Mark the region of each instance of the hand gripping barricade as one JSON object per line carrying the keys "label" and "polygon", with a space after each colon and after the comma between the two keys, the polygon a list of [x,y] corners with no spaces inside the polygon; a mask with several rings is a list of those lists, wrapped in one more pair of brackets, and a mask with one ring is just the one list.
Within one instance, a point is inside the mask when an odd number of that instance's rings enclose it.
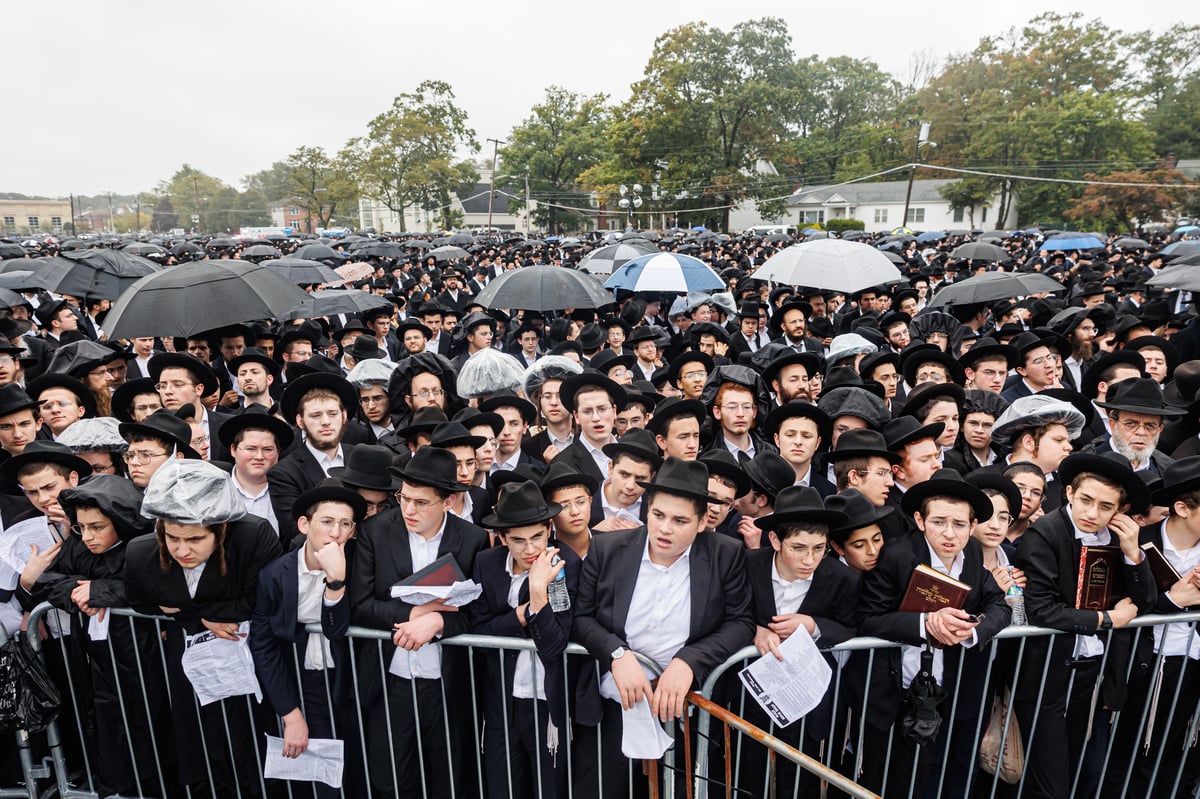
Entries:
{"label": "hand gripping barricade", "polygon": [[[559,730],[558,755],[567,773],[562,796],[640,795],[648,788],[650,796],[809,796],[814,785],[857,797],[918,795],[908,775],[916,765],[893,756],[891,749],[863,751],[869,734],[863,721],[880,687],[855,681],[855,673],[870,674],[873,661],[898,645],[877,639],[855,638],[830,650],[838,666],[827,693],[833,709],[818,732],[808,716],[785,729],[753,723],[753,703],[737,681],[736,672],[760,655],[750,646],[726,660],[689,699],[689,713],[667,729],[676,739],[659,764],[631,764],[624,773],[590,772],[584,765],[603,746],[598,734],[586,739],[576,729]],[[120,683],[115,719],[97,729],[95,708],[89,703],[86,669],[66,672],[64,714],[47,728],[45,742],[16,733],[25,788],[0,787],[0,797],[41,796],[40,784],[52,779],[60,797],[102,797],[97,738],[113,739],[126,750],[133,787],[121,796],[268,796],[275,781],[263,777],[264,747],[232,752],[223,736],[231,721],[226,709],[198,752],[208,774],[244,759],[258,776],[224,794],[213,780],[184,792],[176,783],[175,755],[161,740],[146,748],[138,740],[137,717],[154,718],[151,691],[129,679]],[[1071,796],[1112,795],[1194,796],[1198,715],[1195,660],[1181,665],[1156,655],[1124,664],[1130,699],[1102,725],[1096,695],[1088,747],[1071,762]],[[1027,627],[1009,627],[993,640],[985,674],[969,674],[960,669],[942,676],[948,699],[939,708],[946,733],[927,747],[939,796],[964,795],[955,780],[968,779],[970,795],[994,797],[1024,790],[1027,774],[1019,774],[1016,786],[978,768],[980,747],[993,712],[1004,712],[1001,739],[1017,726],[1006,722],[1017,697],[1032,689],[1039,710],[1045,698],[1038,677],[1045,666],[1026,653],[1028,642],[1061,633]],[[503,779],[487,778],[483,705],[490,693],[508,694],[504,670],[484,669],[490,660],[535,651],[533,641],[465,634],[441,643],[463,654],[469,666],[466,683],[439,684],[444,699],[456,692],[465,712],[440,719],[439,737],[460,736],[469,744],[459,750],[439,741],[454,759],[449,768],[461,777],[449,786],[453,797],[520,796],[520,764],[511,757]],[[405,795],[427,797],[445,794],[417,765],[416,774],[400,772],[395,763],[371,761],[365,743],[364,685],[353,679],[345,715],[332,708],[337,736],[346,742],[346,780],[330,793],[319,782],[288,782],[290,797]],[[1189,641],[1196,640],[1200,611],[1169,616],[1143,616],[1129,626],[1133,649],[1160,636],[1168,623]],[[351,627],[353,672],[367,656],[383,662],[388,632]],[[281,734],[278,718],[246,695],[230,701],[245,705],[256,741]],[[155,630],[174,622],[116,609],[111,624],[146,625]],[[567,661],[598,680],[598,666],[581,647],[570,645]],[[172,694],[166,698],[170,713],[199,713],[196,699]],[[1037,714],[1021,731],[1023,748],[1061,745],[1038,740]],[[536,769],[526,773],[529,796],[552,796]],[[357,758],[375,777],[353,784],[348,765]],[[882,774],[884,790],[861,785],[869,765]],[[52,609],[46,604],[31,613],[29,629],[39,629]],[[515,746],[506,714],[500,736],[507,756]],[[63,639],[30,639],[44,656]],[[163,666],[159,663],[137,658],[135,665],[146,676]],[[418,725],[417,750],[434,745]],[[35,766],[39,746],[50,750],[44,766]],[[536,736],[550,729],[546,718],[532,725]],[[1089,775],[1103,775],[1103,789],[1088,783]],[[384,707],[397,707],[384,685]],[[418,708],[416,689],[404,702]],[[535,751],[551,742],[537,738]],[[295,664],[304,663],[302,643]]]}

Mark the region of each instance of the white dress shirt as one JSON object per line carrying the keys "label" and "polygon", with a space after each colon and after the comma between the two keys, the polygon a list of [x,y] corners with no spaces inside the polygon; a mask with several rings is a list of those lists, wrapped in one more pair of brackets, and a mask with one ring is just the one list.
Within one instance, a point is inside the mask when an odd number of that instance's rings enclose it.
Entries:
{"label": "white dress shirt", "polygon": [[600,495],[601,507],[605,519],[616,517],[641,525],[641,515],[642,497],[628,507],[621,507],[610,504],[605,489],[610,483],[608,479],[601,486]]}
{"label": "white dress shirt", "polygon": [[274,513],[269,492],[269,484],[264,484],[261,491],[256,494],[251,494],[243,485],[238,478],[235,466],[232,473],[234,487],[242,497],[248,513],[266,519],[278,537],[279,531],[278,520]]}
{"label": "white dress shirt", "polygon": [[[920,670],[921,655],[925,646],[902,645],[902,671],[903,687],[907,689]],[[931,568],[953,579],[960,579],[965,562],[964,552],[960,551],[948,570],[934,549],[926,540],[929,552]],[[933,677],[939,685],[943,685],[945,649],[933,648]],[[920,613],[920,637],[929,640],[925,625],[926,614]],[[971,638],[961,644],[965,648],[974,647],[979,639],[973,630]]]}
{"label": "white dress shirt", "polygon": [[204,571],[207,561],[205,561],[192,568],[182,568],[187,588],[190,597],[194,600],[198,585]]}
{"label": "white dress shirt", "polygon": [[306,440],[305,445],[327,477],[330,468],[344,466],[343,450],[340,444],[332,457],[321,451],[316,449]]}
{"label": "white dress shirt", "polygon": [[[1190,624],[1183,623],[1154,626],[1155,653],[1170,656],[1186,655],[1194,660],[1200,660],[1200,631],[1192,632]],[[1187,576],[1200,562],[1200,544],[1194,545],[1190,548],[1182,551],[1175,549],[1166,532],[1166,520],[1162,525],[1162,553],[1178,574]]]}
{"label": "white dress shirt", "polygon": [[[812,577],[790,581],[785,580],[778,572],[777,565],[773,557],[771,570],[772,588],[777,615],[788,615],[798,613],[801,606],[812,584]],[[815,625],[811,638],[815,641],[820,639],[820,630]]]}
{"label": "white dress shirt", "polygon": [[690,547],[671,565],[666,567],[652,563],[649,554],[648,539],[640,563],[626,623],[626,640],[630,648],[646,656],[665,669],[678,651],[686,644],[690,632],[691,618]]}
{"label": "white dress shirt", "polygon": [[512,454],[508,460],[501,462],[498,457],[494,460],[491,468],[488,474],[493,474],[498,471],[505,470],[510,471],[515,469],[518,464],[521,452],[520,447]]}
{"label": "white dress shirt", "polygon": [[587,437],[581,434],[579,439],[585,449],[592,458],[602,474],[607,475],[609,470],[611,459],[599,448],[594,447]]}
{"label": "white dress shirt", "polygon": [[[441,679],[441,647],[430,642],[413,653],[398,647],[395,651],[388,670],[392,674],[404,678]],[[438,533],[428,540],[412,532],[406,532],[414,573],[430,565],[438,556],[438,551],[444,536],[446,522],[444,518]]]}
{"label": "white dress shirt", "polygon": [[[545,669],[540,667],[535,669],[536,652],[524,651],[519,654],[515,669],[512,686],[513,697],[524,699],[546,699],[544,684]],[[513,559],[510,553],[506,560],[505,569],[510,579],[510,584],[507,600],[510,608],[516,609],[520,605],[519,599],[521,587],[527,582],[529,571],[514,575],[512,568]],[[552,612],[548,605],[540,612]]]}
{"label": "white dress shirt", "polygon": [[[298,587],[297,622],[301,624],[320,623],[322,608],[336,604],[324,599],[326,573],[321,569],[312,570],[308,569],[305,555],[307,546],[301,546],[298,550]],[[325,668],[335,668],[329,640],[321,633],[308,633],[304,657],[304,670],[321,670]]]}
{"label": "white dress shirt", "polygon": [[451,513],[465,521],[473,523],[472,519],[473,509],[473,499],[469,491],[461,492],[463,499],[463,507],[461,512],[451,509]]}
{"label": "white dress shirt", "polygon": [[[1075,537],[1083,547],[1098,547],[1109,546],[1111,541],[1111,533],[1107,527],[1103,528],[1094,534],[1085,533],[1078,528],[1071,514],[1071,503],[1066,503],[1066,514],[1072,525]],[[1103,656],[1105,649],[1104,645],[1098,635],[1077,635],[1073,656],[1077,658]],[[1125,562],[1133,565],[1126,557]]]}

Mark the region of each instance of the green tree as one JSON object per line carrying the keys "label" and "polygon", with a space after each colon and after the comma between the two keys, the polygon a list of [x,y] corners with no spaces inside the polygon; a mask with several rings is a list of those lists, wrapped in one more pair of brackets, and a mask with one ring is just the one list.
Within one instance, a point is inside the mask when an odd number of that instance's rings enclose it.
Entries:
{"label": "green tree", "polygon": [[727,229],[730,206],[751,198],[768,214],[782,210],[782,200],[773,199],[789,192],[788,181],[759,165],[776,159],[789,132],[789,120],[802,96],[785,21],[774,17],[742,22],[726,32],[698,22],[672,29],[657,39],[642,80],[632,86],[632,98],[620,107],[607,131],[611,155],[585,172],[581,180],[611,203],[618,183],[654,183],[656,175],[661,177],[662,199],[659,209],[678,211],[699,210],[686,218],[689,223],[706,223]]}
{"label": "green tree", "polygon": [[286,162],[286,184],[289,195],[308,211],[309,217],[321,227],[326,229],[334,215],[358,203],[358,186],[351,172],[351,160],[348,154],[328,155],[323,148],[302,146],[290,155]]}
{"label": "green tree", "polygon": [[[160,182],[153,193],[167,199],[173,209],[178,209],[182,227],[199,230],[205,234],[235,233],[243,226],[265,226],[270,224],[271,218],[264,200],[256,191],[239,192],[236,188],[185,163],[170,179]],[[199,225],[194,224],[190,219],[198,213]]]}
{"label": "green tree", "polygon": [[1159,156],[1190,159],[1200,157],[1200,73],[1194,73],[1180,84],[1169,89],[1161,102],[1146,114],[1146,124],[1154,137],[1155,149]]}
{"label": "green tree", "polygon": [[168,195],[162,194],[155,203],[151,221],[151,230],[156,233],[166,233],[178,226],[178,216]]}
{"label": "green tree", "polygon": [[448,194],[462,179],[463,171],[454,160],[455,152],[464,148],[476,152],[479,147],[474,130],[467,125],[467,113],[454,102],[454,94],[449,84],[441,81],[423,81],[413,92],[401,94],[395,98],[390,109],[370,121],[367,136],[351,140],[345,152],[348,167],[363,192],[373,195],[401,219],[402,229],[405,211],[410,205],[429,210],[439,209],[448,203]]}
{"label": "green tree", "polygon": [[[560,219],[578,220],[579,215],[560,207],[587,208],[590,197],[579,185],[581,175],[590,167],[609,156],[605,134],[611,117],[606,95],[584,96],[557,86],[547,88],[543,101],[533,107],[530,115],[510,133],[508,143],[499,150],[501,169],[507,174],[501,184],[523,197],[527,178],[531,196],[540,201],[532,220],[539,228],[558,233]],[[524,199],[511,202],[517,209],[524,206]]]}
{"label": "green tree", "polygon": [[1177,170],[1161,168],[1144,171],[1116,172],[1104,175],[1088,174],[1087,179],[1099,182],[1139,184],[1126,187],[1093,185],[1087,187],[1082,196],[1073,202],[1065,212],[1066,217],[1090,229],[1117,231],[1130,231],[1140,224],[1172,220],[1178,214],[1189,193],[1194,191],[1199,184],[1181,175]]}

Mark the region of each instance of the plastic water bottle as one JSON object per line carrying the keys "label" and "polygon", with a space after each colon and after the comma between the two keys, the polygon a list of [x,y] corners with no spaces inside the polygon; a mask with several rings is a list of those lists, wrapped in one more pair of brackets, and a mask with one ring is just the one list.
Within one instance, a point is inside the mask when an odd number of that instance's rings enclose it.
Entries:
{"label": "plastic water bottle", "polygon": [[[553,612],[565,611],[571,608],[571,602],[565,579],[565,569],[563,569],[547,587],[548,602]],[[554,565],[562,561],[559,556],[555,555],[552,561]]]}
{"label": "plastic water bottle", "polygon": [[[1012,611],[1012,619],[1011,623],[1014,625],[1023,625],[1027,624],[1024,601],[1023,590],[1014,580],[1007,591],[1005,598]],[[1012,577],[1014,569],[1011,565],[1007,567],[1010,578]]]}

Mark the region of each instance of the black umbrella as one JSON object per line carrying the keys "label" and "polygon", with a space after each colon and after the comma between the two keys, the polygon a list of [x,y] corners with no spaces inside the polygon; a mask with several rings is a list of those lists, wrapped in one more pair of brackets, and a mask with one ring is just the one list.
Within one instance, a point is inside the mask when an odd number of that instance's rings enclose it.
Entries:
{"label": "black umbrella", "polygon": [[943,307],[949,305],[996,301],[1013,297],[1018,297],[1045,292],[1055,292],[1064,290],[1066,286],[1052,278],[1037,272],[987,272],[954,283],[936,293],[928,307]]}
{"label": "black umbrella", "polygon": [[204,249],[198,245],[192,242],[183,242],[172,247],[170,251],[172,256],[179,258],[189,257],[195,255],[204,255]]}
{"label": "black umbrella", "polygon": [[342,261],[343,257],[328,246],[320,243],[315,243],[302,246],[297,249],[295,253],[296,257],[313,261],[319,261],[330,259],[338,261]]}
{"label": "black umbrella", "polygon": [[430,249],[434,246],[430,242],[422,239],[411,239],[402,243],[402,246],[409,249],[423,249],[425,250]]}
{"label": "black umbrella", "polygon": [[457,246],[465,246],[475,243],[475,238],[469,234],[463,233],[456,233],[456,234],[449,236],[446,243]]}
{"label": "black umbrella", "polygon": [[795,239],[790,235],[783,233],[772,233],[761,240],[767,243],[795,243]]}
{"label": "black umbrella", "polygon": [[130,242],[121,248],[123,252],[141,256],[164,254],[167,252],[164,248],[158,245],[144,242]]}
{"label": "black umbrella", "polygon": [[27,253],[25,249],[18,244],[11,242],[0,242],[0,259],[17,259],[26,257]]}
{"label": "black umbrella", "polygon": [[186,336],[220,327],[256,320],[278,318],[308,296],[279,273],[269,268],[239,260],[214,260],[197,262],[164,269],[139,280],[116,302],[105,319],[105,327],[111,339],[157,336]]}
{"label": "black umbrella", "polygon": [[649,242],[644,240],[628,240],[600,247],[590,252],[581,259],[578,265],[578,269],[597,275],[609,275],[629,261],[646,254],[654,253],[659,249]]}
{"label": "black umbrella", "polygon": [[432,256],[438,261],[442,261],[468,258],[470,254],[461,247],[450,245],[436,247],[426,252],[426,256]]}
{"label": "black umbrella", "polygon": [[[0,274],[5,274],[15,271],[35,271],[37,266],[45,262],[46,257],[40,255],[39,257],[15,259],[7,259],[0,262]],[[35,287],[40,288],[40,283]]]}
{"label": "black umbrella", "polygon": [[116,250],[98,249],[64,252],[60,256],[48,258],[34,268],[34,278],[41,287],[53,292],[78,297],[96,297],[104,299],[115,300],[141,278],[159,271],[164,268],[147,259]]}
{"label": "black umbrella", "polygon": [[31,270],[13,270],[0,273],[0,287],[16,291],[36,289],[41,288],[32,278],[34,274]]}
{"label": "black umbrella", "polygon": [[241,254],[244,259],[278,259],[281,254],[279,250],[272,246],[264,244],[257,244],[244,248]]}
{"label": "black umbrella", "polygon": [[0,288],[0,308],[10,309],[18,305],[29,305],[29,300],[16,292],[6,288]]}
{"label": "black umbrella", "polygon": [[906,262],[904,258],[898,253],[890,249],[881,249],[880,251],[894,264],[900,265]]}
{"label": "black umbrella", "polygon": [[352,249],[353,255],[358,258],[372,257],[397,259],[404,256],[399,245],[393,242],[372,241]]}
{"label": "black umbrella", "polygon": [[359,290],[342,290],[332,289],[315,292],[286,311],[280,318],[284,320],[305,319],[336,314],[358,314],[364,311],[380,308],[393,308],[390,299]]}
{"label": "black umbrella", "polygon": [[1007,263],[1012,259],[1009,254],[1003,247],[985,242],[971,242],[959,246],[951,252],[951,257],[955,259]]}
{"label": "black umbrella", "polygon": [[1139,238],[1133,237],[1124,237],[1116,240],[1113,244],[1114,247],[1124,250],[1147,250],[1151,249],[1150,245],[1145,241]]}
{"label": "black umbrella", "polygon": [[235,249],[239,244],[231,238],[222,237],[211,239],[206,246],[210,249]]}
{"label": "black umbrella", "polygon": [[317,261],[291,257],[265,260],[260,263],[286,276],[289,281],[298,285],[314,285],[344,282],[344,278],[331,268]]}
{"label": "black umbrella", "polygon": [[613,302],[612,296],[595,277],[580,271],[558,267],[538,265],[509,271],[492,280],[475,299],[485,307],[545,311],[584,308],[598,308]]}

